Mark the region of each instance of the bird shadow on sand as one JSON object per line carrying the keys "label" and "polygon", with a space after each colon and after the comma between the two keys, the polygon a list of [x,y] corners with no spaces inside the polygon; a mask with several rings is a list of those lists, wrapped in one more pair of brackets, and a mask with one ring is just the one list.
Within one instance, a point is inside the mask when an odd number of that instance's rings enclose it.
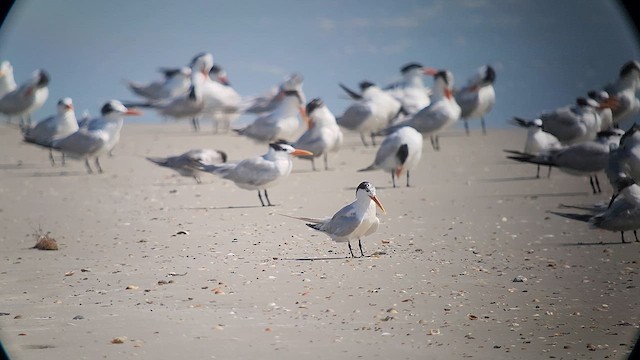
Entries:
{"label": "bird shadow on sand", "polygon": [[209,207],[184,207],[179,209],[182,210],[220,210],[241,209],[263,208],[272,208],[278,205],[268,206],[255,205],[249,206],[251,205],[247,205],[241,206],[243,205],[239,206],[231,206]]}
{"label": "bird shadow on sand", "polygon": [[32,177],[39,178],[56,177],[60,177],[83,176],[89,176],[94,174],[89,174],[84,171],[66,171],[62,171],[54,172],[36,172],[28,174],[18,174],[14,177]]}
{"label": "bird shadow on sand", "polygon": [[629,241],[628,239],[625,243],[624,241],[624,243],[618,240],[619,241],[614,241],[606,242],[602,241],[598,242],[584,242],[570,243],[566,243],[560,244],[560,246],[567,247],[591,246],[601,246],[622,245],[627,245],[634,241],[634,240]]}
{"label": "bird shadow on sand", "polygon": [[[392,186],[380,186],[377,185],[374,187],[378,190],[392,190],[397,189],[404,188],[407,187],[403,185],[401,186],[396,186],[395,188]],[[357,187],[346,187],[345,190],[354,191],[358,190],[357,189]],[[415,188],[415,186],[411,185],[413,186],[411,186],[407,188]]]}
{"label": "bird shadow on sand", "polygon": [[543,178],[538,178],[535,176],[522,176],[520,177],[496,178],[486,179],[478,179],[476,180],[477,182],[488,183],[512,182],[513,181],[521,181],[534,180],[541,179]]}
{"label": "bird shadow on sand", "polygon": [[531,198],[560,197],[584,196],[592,194],[589,192],[565,192],[561,193],[537,193],[527,194],[486,194],[478,195],[481,197],[514,197]]}
{"label": "bird shadow on sand", "polygon": [[349,256],[339,257],[324,257],[292,258],[283,258],[280,260],[291,261],[324,261],[343,260],[347,260],[351,259],[355,260],[365,258],[371,258],[371,255],[365,255],[363,258],[362,256],[353,258]]}
{"label": "bird shadow on sand", "polygon": [[43,166],[39,164],[33,164],[15,163],[11,163],[9,164],[0,164],[0,170],[13,170],[28,169],[32,169],[43,168]]}

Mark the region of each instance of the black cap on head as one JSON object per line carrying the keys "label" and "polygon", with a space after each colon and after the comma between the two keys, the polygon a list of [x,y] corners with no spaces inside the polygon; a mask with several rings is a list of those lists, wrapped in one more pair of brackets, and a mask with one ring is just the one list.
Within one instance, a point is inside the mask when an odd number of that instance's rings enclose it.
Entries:
{"label": "black cap on head", "polygon": [[590,105],[586,98],[582,97],[578,97],[577,99],[576,97],[576,104],[580,106],[588,106]]}
{"label": "black cap on head", "polygon": [[621,68],[620,73],[620,77],[626,76],[627,75],[633,71],[637,71],[640,72],[640,65],[637,61],[633,60],[624,64]]}
{"label": "black cap on head", "polygon": [[284,93],[285,96],[293,96],[297,97],[300,102],[301,103],[302,103],[302,99],[298,91],[296,90],[285,90]]}
{"label": "black cap on head", "polygon": [[414,62],[404,65],[401,69],[401,73],[404,74],[414,69],[423,68],[423,67],[421,64]]}
{"label": "black cap on head", "polygon": [[37,84],[39,87],[43,87],[48,85],[50,80],[49,74],[44,70],[39,70],[39,79]]}
{"label": "black cap on head", "polygon": [[439,78],[444,79],[442,80],[446,83],[445,84],[449,85],[449,77],[447,76],[447,72],[444,70],[439,70],[434,76],[434,80],[436,80]]}
{"label": "black cap on head", "polygon": [[494,69],[489,65],[487,65],[486,73],[485,74],[484,81],[488,83],[494,83],[496,78],[496,74]]}
{"label": "black cap on head", "polygon": [[189,64],[190,68],[191,67],[194,65],[198,58],[199,58],[207,54],[206,52],[202,52],[200,53],[199,53],[194,56]]}
{"label": "black cap on head", "polygon": [[210,73],[215,74],[219,73],[222,69],[219,65],[215,64],[211,67],[210,72]]}
{"label": "black cap on head", "polygon": [[362,181],[358,186],[356,190],[356,194],[359,189],[368,190],[371,188],[372,184],[366,181]]}
{"label": "black cap on head", "polygon": [[306,105],[306,111],[307,115],[311,114],[315,109],[324,105],[323,101],[319,98],[316,98],[312,100]]}
{"label": "black cap on head", "polygon": [[226,163],[228,158],[228,154],[227,156],[226,152],[218,150],[218,151],[221,156],[223,164],[224,163]]}
{"label": "black cap on head", "polygon": [[104,115],[105,115],[114,111],[115,110],[112,105],[111,102],[107,102],[106,105],[105,103],[101,109],[101,114]]}
{"label": "black cap on head", "polygon": [[365,80],[359,83],[359,88],[360,86],[361,91],[363,91],[367,89],[372,86],[375,86],[375,84],[367,80]]}
{"label": "black cap on head", "polygon": [[621,145],[624,144],[625,140],[630,137],[634,135],[635,132],[640,131],[640,125],[639,125],[636,123],[634,123],[629,130],[626,131],[622,137],[621,136],[620,143]]}

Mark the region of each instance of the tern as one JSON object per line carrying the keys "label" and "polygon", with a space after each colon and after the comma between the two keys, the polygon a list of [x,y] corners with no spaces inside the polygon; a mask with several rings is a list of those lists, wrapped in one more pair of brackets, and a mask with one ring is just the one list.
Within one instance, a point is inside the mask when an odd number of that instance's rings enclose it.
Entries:
{"label": "tern", "polygon": [[352,240],[358,239],[358,243],[361,254],[361,256],[365,257],[362,247],[361,238],[372,234],[378,229],[380,221],[376,214],[376,205],[385,214],[385,209],[377,197],[375,187],[370,183],[365,181],[360,183],[356,190],[356,200],[341,209],[331,217],[319,219],[303,217],[285,216],[308,222],[306,225],[315,230],[325,233],[335,242],[347,242],[351,257],[355,257],[350,242]]}
{"label": "tern", "polygon": [[572,145],[537,155],[513,155],[507,157],[516,161],[557,167],[561,170],[569,174],[577,176],[589,176],[592,189],[594,194],[601,192],[597,173],[603,170],[607,165],[609,156],[610,144],[620,142],[621,130],[600,132],[596,140]]}
{"label": "tern", "polygon": [[227,154],[223,151],[208,149],[195,149],[186,152],[180,155],[162,158],[160,157],[147,157],[146,159],[158,165],[172,169],[179,173],[182,176],[194,178],[199,185],[201,182],[199,175],[201,171],[193,166],[196,162],[203,166],[224,163],[227,161]]}
{"label": "tern", "polygon": [[179,68],[160,68],[159,71],[163,74],[164,78],[163,79],[146,84],[142,84],[132,81],[125,81],[130,90],[136,95],[143,97],[148,100],[153,101],[170,98],[181,95],[187,91],[191,84],[191,68],[187,67],[183,67]]}
{"label": "tern", "polygon": [[410,172],[420,161],[422,154],[423,136],[411,127],[406,126],[399,129],[387,136],[379,147],[372,165],[358,171],[368,171],[377,169],[381,169],[391,173],[392,183],[394,188],[396,187],[395,178],[400,176],[403,172],[406,172],[407,181],[405,186],[410,187],[409,177]]}
{"label": "tern", "polygon": [[640,187],[630,178],[623,178],[619,183],[618,191],[618,196],[614,198],[606,210],[596,215],[588,214],[581,214],[550,212],[556,215],[571,219],[590,223],[591,227],[612,231],[620,232],[622,244],[625,242],[624,231],[633,231],[636,242],[640,241],[637,236],[637,230],[640,229]]}
{"label": "tern", "polygon": [[0,99],[6,94],[16,89],[17,85],[14,79],[13,68],[10,62],[5,60],[0,63]]}
{"label": "tern", "polygon": [[280,104],[284,97],[284,92],[288,90],[297,90],[301,97],[303,103],[306,103],[306,98],[302,89],[303,81],[302,75],[298,73],[293,73],[286,79],[282,83],[266,92],[266,94],[260,96],[254,97],[249,105],[245,110],[247,113],[260,114],[270,112],[274,110]]}
{"label": "tern", "polygon": [[455,99],[461,108],[461,117],[464,121],[465,130],[467,135],[469,134],[468,120],[480,118],[483,134],[486,134],[486,129],[484,116],[491,110],[496,100],[493,84],[496,78],[496,74],[494,69],[490,65],[486,65],[479,68],[477,72],[473,77],[469,79],[468,83],[465,87],[454,92]]}
{"label": "tern", "polygon": [[353,99],[358,101],[347,108],[342,116],[337,119],[339,125],[350,130],[359,131],[363,145],[368,146],[365,140],[365,135],[370,135],[372,144],[376,145],[374,137],[374,133],[388,126],[399,114],[401,110],[402,104],[392,96],[385,92],[376,85],[368,81],[363,81],[359,84],[362,94],[358,94],[342,84],[338,85],[349,94]]}
{"label": "tern", "polygon": [[312,156],[313,154],[309,151],[297,149],[287,144],[281,143],[270,143],[268,152],[262,156],[245,159],[237,163],[227,163],[216,165],[208,165],[200,164],[195,166],[200,170],[211,173],[232,181],[240,188],[248,190],[257,190],[261,205],[265,206],[261,193],[262,189],[268,206],[273,206],[270,201],[267,193],[267,189],[272,187],[285,177],[290,174],[292,167],[292,163],[291,156]]}
{"label": "tern", "polygon": [[259,142],[271,142],[291,137],[300,128],[300,122],[297,115],[300,114],[304,122],[309,126],[309,122],[301,95],[297,90],[286,90],[284,93],[284,98],[280,104],[271,112],[258,117],[254,122],[242,129],[233,129],[239,134],[250,138]]}
{"label": "tern", "polygon": [[428,106],[431,102],[430,96],[432,91],[423,85],[423,75],[433,75],[433,69],[424,67],[418,63],[408,63],[401,68],[402,80],[396,83],[388,85],[384,89],[385,91],[401,102],[403,110],[409,114],[413,114]]}
{"label": "tern", "polygon": [[36,70],[33,74],[31,78],[12,91],[9,92],[0,98],[0,112],[10,117],[15,116],[20,116],[23,123],[31,124],[30,114],[42,106],[48,97],[48,86],[50,78],[47,72],[43,70]]}
{"label": "tern", "polygon": [[614,127],[613,116],[613,109],[618,107],[618,103],[617,99],[612,98],[606,91],[602,90],[598,91],[594,90],[588,92],[588,97],[596,101],[599,105],[596,109],[598,115],[600,119],[600,132],[608,129]]}
{"label": "tern", "polygon": [[[142,103],[138,102],[123,102],[123,105],[129,108],[136,108],[140,107],[153,109],[163,116],[173,118],[178,120],[187,118],[192,120],[202,113],[204,108],[204,104],[199,87],[192,84],[187,92],[178,96],[153,102],[146,102]],[[193,125],[196,129],[200,127]]]}
{"label": "tern", "polygon": [[619,154],[623,167],[626,171],[627,174],[637,182],[640,181],[640,125],[634,124],[622,137],[620,141]]}
{"label": "tern", "polygon": [[613,109],[613,120],[614,124],[618,124],[637,115],[640,111],[640,99],[636,98],[636,93],[640,87],[640,63],[634,60],[626,63],[621,67],[618,78],[615,82],[604,87],[604,90],[613,98],[617,100],[619,106]]}
{"label": "tern", "polygon": [[200,79],[202,89],[204,108],[202,116],[206,116],[212,119],[214,123],[214,130],[217,134],[221,122],[227,133],[230,128],[230,123],[242,114],[247,104],[231,85],[228,79],[226,72],[220,65],[216,64],[211,67],[208,78]]}
{"label": "tern", "polygon": [[[39,122],[36,126],[32,127],[23,126],[22,129],[24,141],[49,148],[49,156],[52,166],[56,164],[53,155],[51,145],[53,141],[63,138],[77,131],[79,127],[75,114],[71,98],[62,98],[57,104],[57,113]],[[63,153],[62,163],[64,166],[64,155]]]}
{"label": "tern", "polygon": [[119,100],[111,100],[104,105],[101,110],[101,117],[90,120],[86,126],[64,138],[52,142],[50,146],[64,154],[73,158],[84,159],[88,174],[93,172],[89,163],[89,159],[95,159],[95,164],[99,172],[103,172],[99,162],[99,157],[106,154],[114,148],[120,138],[120,132],[123,125],[123,116],[128,115],[138,115],[141,113],[134,109],[128,109]]}
{"label": "tern", "polygon": [[461,109],[453,97],[452,93],[453,81],[453,76],[450,71],[441,70],[436,72],[432,71],[430,72],[434,77],[434,83],[432,100],[431,104],[413,115],[410,119],[397,123],[379,132],[378,134],[385,135],[389,134],[401,127],[406,126],[411,126],[423,135],[431,135],[431,139],[432,147],[436,150],[440,150],[438,134],[454,124],[460,119]]}
{"label": "tern", "polygon": [[[543,128],[543,124],[541,119],[537,119],[530,121],[518,118],[514,118],[513,123],[517,125],[527,127],[528,131],[523,153],[522,152],[511,150],[504,150],[505,152],[517,155],[531,155],[535,156],[544,154],[550,151],[557,150],[563,147],[559,140],[553,135],[544,131]],[[540,178],[540,164],[537,164],[537,171],[536,178]],[[548,177],[550,177],[552,166],[549,166],[548,171]]]}
{"label": "tern", "polygon": [[601,130],[601,121],[597,111],[600,106],[598,102],[590,98],[578,97],[576,101],[575,105],[562,107],[552,111],[541,114],[539,117],[542,121],[544,130],[554,135],[565,145],[569,145],[592,140],[596,138],[596,134]]}
{"label": "tern", "polygon": [[306,107],[306,111],[311,125],[309,129],[304,133],[300,137],[297,141],[293,143],[293,147],[312,152],[314,156],[304,157],[300,158],[311,160],[312,168],[314,172],[316,170],[314,158],[323,156],[324,160],[325,170],[328,170],[328,153],[338,151],[343,141],[343,134],[336,122],[336,118],[320,98],[316,98],[309,102]]}

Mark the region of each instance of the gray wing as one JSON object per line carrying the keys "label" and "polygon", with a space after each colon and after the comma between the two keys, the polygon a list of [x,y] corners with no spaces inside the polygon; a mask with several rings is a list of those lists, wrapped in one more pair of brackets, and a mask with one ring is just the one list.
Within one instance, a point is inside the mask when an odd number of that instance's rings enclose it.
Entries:
{"label": "gray wing", "polygon": [[294,148],[299,149],[310,151],[314,154],[314,157],[317,157],[323,154],[327,146],[324,140],[320,134],[316,132],[311,131],[307,131],[292,145]]}
{"label": "gray wing", "polygon": [[377,152],[375,157],[374,164],[379,166],[391,159],[395,158],[397,150],[402,144],[402,139],[394,132],[386,137],[380,146]]}
{"label": "gray wing", "polygon": [[342,116],[336,120],[339,125],[351,130],[357,129],[367,118],[371,116],[372,112],[370,107],[363,103],[355,103],[346,109]]}
{"label": "gray wing", "polygon": [[478,91],[471,91],[468,87],[464,87],[455,93],[455,99],[461,109],[461,117],[464,118],[470,114],[477,108],[479,101]]}
{"label": "gray wing", "polygon": [[323,231],[336,237],[345,237],[349,235],[361,224],[362,220],[357,217],[352,204],[349,204],[340,210],[326,223],[320,228]]}
{"label": "gray wing", "polygon": [[93,153],[105,145],[104,139],[90,132],[83,131],[79,131],[72,134],[67,137],[54,142],[53,146],[63,152],[76,155],[84,155]]}
{"label": "gray wing", "polygon": [[543,122],[543,127],[544,131],[552,134],[558,138],[562,142],[571,140],[583,133],[582,125],[576,113],[572,112],[570,108],[566,107],[552,112],[542,114],[540,118]]}
{"label": "gray wing", "polygon": [[224,177],[237,183],[246,184],[254,186],[261,186],[277,179],[280,175],[273,162],[265,160],[261,157],[246,159],[239,163]]}
{"label": "gray wing", "polygon": [[604,169],[608,161],[608,150],[601,144],[593,142],[588,142],[566,148],[553,152],[552,153],[552,161],[559,166],[564,168],[571,169],[583,172],[596,172]]}
{"label": "gray wing", "polygon": [[55,115],[47,118],[39,122],[36,126],[32,128],[27,130],[24,135],[25,140],[36,143],[42,145],[49,145],[55,136],[56,134],[55,119]]}

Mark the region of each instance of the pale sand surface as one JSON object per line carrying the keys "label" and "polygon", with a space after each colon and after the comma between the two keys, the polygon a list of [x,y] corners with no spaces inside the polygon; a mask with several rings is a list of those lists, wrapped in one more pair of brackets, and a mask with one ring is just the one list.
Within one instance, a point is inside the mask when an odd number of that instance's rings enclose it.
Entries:
{"label": "pale sand surface", "polygon": [[[266,147],[233,135],[212,135],[206,123],[201,134],[190,133],[189,124],[126,124],[114,157],[101,159],[105,174],[87,175],[82,163],[70,159],[66,167],[50,167],[46,151],[21,142],[17,129],[0,126],[0,314],[0,337],[12,359],[289,359],[310,358],[341,359],[466,359],[623,359],[633,346],[640,322],[640,244],[627,232],[628,243],[620,244],[620,234],[589,229],[587,225],[548,214],[560,204],[585,205],[608,201],[611,189],[602,175],[603,195],[591,195],[588,180],[553,171],[551,179],[534,179],[535,167],[507,161],[501,149],[522,149],[525,133],[518,130],[492,130],[484,137],[475,129],[469,138],[458,128],[441,139],[441,152],[433,152],[427,138],[421,164],[412,174],[413,187],[391,188],[390,175],[382,172],[359,173],[354,170],[370,165],[376,149],[361,146],[358,136],[349,132],[342,150],[330,157],[331,170],[311,172],[309,162],[295,159],[293,173],[268,193],[275,207],[260,207],[256,192],[239,189],[233,183],[205,174],[202,185],[145,161],[144,156],[176,155],[192,148],[208,147],[227,151],[231,161],[264,153]],[[377,232],[362,242],[367,258],[350,259],[346,243],[337,244],[300,222],[278,214],[318,217],[329,215],[354,199],[356,185],[365,179],[373,182],[387,211]],[[58,240],[59,251],[31,250],[38,227]],[[123,344],[111,344],[115,337],[126,337]],[[512,282],[519,275],[527,278],[527,282]]]}

